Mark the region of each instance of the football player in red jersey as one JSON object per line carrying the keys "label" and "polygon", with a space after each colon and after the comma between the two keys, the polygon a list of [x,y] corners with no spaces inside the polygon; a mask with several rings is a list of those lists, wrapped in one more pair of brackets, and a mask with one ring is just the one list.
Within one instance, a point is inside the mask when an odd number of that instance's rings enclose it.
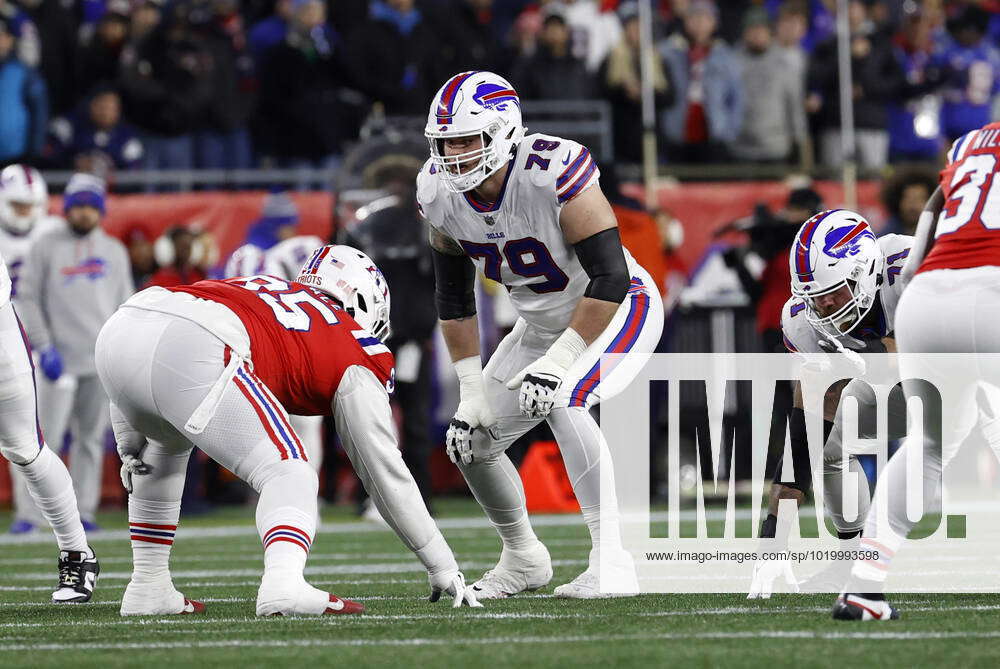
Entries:
{"label": "football player in red jersey", "polygon": [[[958,138],[950,148],[938,188],[928,201],[919,223],[914,246],[901,277],[906,284],[896,312],[896,334],[899,353],[1000,353],[1000,323],[995,316],[1000,309],[1000,177],[1000,123],[992,123]],[[922,500],[927,511],[936,507],[941,493],[942,470],[970,430],[978,424],[991,446],[999,440],[1000,424],[996,407],[980,402],[996,392],[995,386],[982,380],[1000,378],[1000,371],[990,357],[983,357],[975,363],[961,364],[951,361],[945,374],[963,385],[959,397],[944,396],[941,403],[924,401],[924,425],[922,446],[909,440],[889,462],[876,490],[875,499],[886,505],[888,527],[883,526],[877,513],[868,513],[860,548],[878,553],[878,560],[855,561],[850,582],[835,604],[833,614],[836,619],[883,620],[898,618],[898,612],[886,602],[883,589],[894,556],[915,524],[906,513],[907,448],[923,448]],[[900,358],[901,379],[918,379],[935,364],[933,358],[912,356]],[[911,392],[920,396],[920,388],[913,382]]]}
{"label": "football player in red jersey", "polygon": [[454,605],[478,605],[449,548],[429,514],[397,448],[388,395],[393,385],[393,357],[380,340],[389,333],[389,291],[382,274],[366,255],[348,246],[324,246],[314,252],[294,283],[265,274],[141,291],[126,302],[106,323],[96,345],[98,373],[112,400],[112,421],[122,462],[122,480],[129,492],[129,518],[134,570],[121,605],[122,616],[197,613],[205,608],[174,589],[167,564],[177,525],[187,460],[194,445],[247,482],[260,494],[255,520],[264,548],[264,572],[257,598],[257,615],[360,614],[364,606],[307,585],[302,572],[316,531],[318,479],[287,415],[334,415],[342,444],[383,517],[427,568],[434,602],[443,591],[452,596]]}

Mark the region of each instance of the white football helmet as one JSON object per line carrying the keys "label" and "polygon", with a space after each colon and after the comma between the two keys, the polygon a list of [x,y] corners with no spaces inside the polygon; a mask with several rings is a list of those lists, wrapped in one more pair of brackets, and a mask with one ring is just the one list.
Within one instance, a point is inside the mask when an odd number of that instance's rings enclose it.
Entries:
{"label": "white football helmet", "polygon": [[390,296],[388,284],[380,270],[366,254],[352,247],[344,245],[327,245],[316,250],[302,268],[296,281],[314,287],[339,301],[356,322],[377,338],[385,340],[390,334]]}
{"label": "white football helmet", "polygon": [[[444,84],[432,100],[424,133],[429,142],[434,174],[438,173],[451,192],[465,192],[477,187],[488,177],[507,164],[513,150],[524,136],[519,97],[510,83],[499,75],[484,71],[470,71],[455,75]],[[445,156],[444,139],[479,135],[482,144],[479,148],[456,155]]]}
{"label": "white football helmet", "polygon": [[[29,232],[35,223],[47,214],[48,200],[48,191],[44,180],[38,170],[27,165],[13,164],[0,171],[0,225],[15,235],[23,235]],[[30,206],[28,215],[19,215],[14,211],[13,204],[22,204]]]}
{"label": "white football helmet", "polygon": [[[791,292],[806,303],[806,317],[811,324],[828,336],[840,338],[858,323],[874,305],[881,284],[884,257],[875,235],[866,219],[854,211],[836,209],[818,213],[803,224],[798,233],[790,253]],[[817,299],[847,286],[851,296],[842,306],[824,317],[817,307]]]}

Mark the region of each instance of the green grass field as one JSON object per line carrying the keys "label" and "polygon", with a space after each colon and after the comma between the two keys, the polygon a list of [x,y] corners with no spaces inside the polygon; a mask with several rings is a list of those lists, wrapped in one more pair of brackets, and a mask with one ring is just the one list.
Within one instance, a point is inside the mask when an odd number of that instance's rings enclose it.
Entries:
{"label": "green grass field", "polygon": [[[538,534],[549,546],[555,565],[554,583],[539,593],[486,603],[486,608],[453,610],[447,603],[427,603],[428,585],[419,564],[389,531],[356,521],[338,509],[324,509],[324,524],[315,541],[307,572],[312,584],[366,603],[364,616],[256,619],[253,614],[262,556],[249,509],[230,509],[207,517],[182,518],[171,562],[177,587],[188,596],[206,602],[207,615],[142,619],[118,617],[118,602],[130,573],[129,543],[124,534],[125,513],[103,514],[100,520],[109,531],[92,538],[103,567],[94,603],[56,607],[47,603],[54,578],[54,542],[13,543],[0,539],[0,667],[185,666],[205,667],[312,666],[572,667],[594,666],[751,667],[1000,666],[1000,603],[995,596],[900,596],[893,600],[903,611],[902,621],[880,624],[837,624],[829,618],[830,595],[777,595],[765,602],[749,602],[741,595],[651,595],[614,600],[570,601],[552,598],[551,589],[583,570],[590,540],[582,524],[539,525]],[[472,579],[494,564],[500,543],[470,501],[442,502],[443,531]],[[5,528],[10,518],[0,513],[0,523]]]}

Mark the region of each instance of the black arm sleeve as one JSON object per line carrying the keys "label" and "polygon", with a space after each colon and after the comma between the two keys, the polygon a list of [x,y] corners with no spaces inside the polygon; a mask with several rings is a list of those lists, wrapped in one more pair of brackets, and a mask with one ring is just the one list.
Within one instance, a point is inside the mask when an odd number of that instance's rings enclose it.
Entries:
{"label": "black arm sleeve", "polygon": [[439,318],[443,320],[452,320],[476,315],[475,289],[475,267],[470,258],[464,255],[450,255],[432,248],[432,254],[435,278],[435,300]]}
{"label": "black arm sleeve", "polygon": [[605,229],[573,245],[577,256],[590,281],[584,293],[586,297],[617,303],[621,303],[626,296],[630,283],[630,279],[618,228]]}

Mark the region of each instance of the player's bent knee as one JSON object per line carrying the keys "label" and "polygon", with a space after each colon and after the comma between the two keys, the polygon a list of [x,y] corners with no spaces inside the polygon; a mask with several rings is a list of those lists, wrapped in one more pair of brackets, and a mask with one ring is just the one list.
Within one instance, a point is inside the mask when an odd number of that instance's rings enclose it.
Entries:
{"label": "player's bent knee", "polygon": [[41,451],[36,435],[33,431],[14,435],[0,431],[0,454],[11,463],[21,466],[28,465],[36,459]]}
{"label": "player's bent knee", "polygon": [[260,492],[265,485],[280,478],[292,483],[300,490],[314,495],[318,494],[318,477],[315,470],[308,462],[297,459],[290,459],[269,463],[256,469],[245,480],[255,491]]}

